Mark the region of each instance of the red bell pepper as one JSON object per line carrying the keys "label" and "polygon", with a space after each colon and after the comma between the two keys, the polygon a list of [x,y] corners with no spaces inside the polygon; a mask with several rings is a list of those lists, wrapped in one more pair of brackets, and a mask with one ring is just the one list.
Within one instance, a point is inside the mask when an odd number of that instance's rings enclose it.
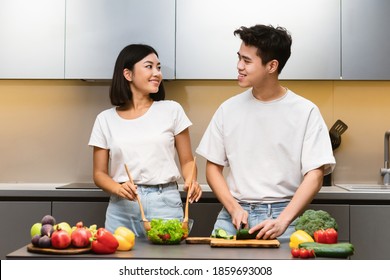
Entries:
{"label": "red bell pepper", "polygon": [[321,229],[314,232],[314,240],[318,243],[332,244],[337,243],[338,239],[338,232],[333,228],[330,228],[326,229]]}
{"label": "red bell pepper", "polygon": [[91,248],[94,253],[101,254],[109,254],[114,253],[117,249],[119,245],[119,244],[117,240],[113,234],[104,228],[99,228],[93,238],[92,242],[92,246]]}

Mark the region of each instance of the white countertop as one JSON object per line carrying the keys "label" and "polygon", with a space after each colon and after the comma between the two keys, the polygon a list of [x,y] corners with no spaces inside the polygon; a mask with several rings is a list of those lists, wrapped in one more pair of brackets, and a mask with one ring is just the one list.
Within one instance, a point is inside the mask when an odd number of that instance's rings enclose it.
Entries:
{"label": "white countertop", "polygon": [[[55,190],[56,188],[57,187],[65,185],[70,184],[70,182],[66,182],[60,183],[56,182],[58,183],[0,183],[0,190]],[[345,192],[346,190],[342,188],[335,186],[326,186],[328,187],[323,187],[320,192]],[[211,191],[210,187],[206,184],[201,184],[202,191],[207,192],[211,192]],[[179,184],[179,190],[182,191],[183,189],[183,184]]]}
{"label": "white countertop", "polygon": [[[6,200],[12,199],[16,200],[23,197],[23,198],[56,199],[75,199],[75,200],[84,198],[93,199],[107,199],[109,194],[97,188],[56,189],[56,187],[62,186],[70,184],[69,182],[57,183],[5,183],[0,183],[0,197]],[[380,200],[383,201],[390,201],[390,190],[385,191],[369,190],[348,190],[342,187],[336,186],[324,186],[315,197],[314,200],[330,200],[334,202],[339,201],[371,201],[371,202]],[[217,199],[207,184],[201,184],[203,192],[202,199],[206,200],[209,199]],[[183,185],[179,183],[179,189],[184,196]],[[92,182],[84,182],[90,184]]]}
{"label": "white countertop", "polygon": [[[334,186],[323,186],[318,194],[341,193],[376,193],[380,192],[385,193],[390,193],[390,189],[386,190],[369,189],[369,185],[370,186],[374,186],[371,184],[342,184]],[[0,183],[0,191],[17,191],[21,190],[32,191],[52,191],[56,190],[56,187],[63,186],[71,183],[67,182],[60,183],[56,182],[57,183]],[[355,186],[353,185],[359,186],[363,186],[367,185],[368,187],[361,190],[357,189],[357,190],[353,189],[349,190],[344,186]],[[201,184],[201,187],[204,193],[212,192],[211,188],[206,184]],[[72,189],[72,191],[95,191],[98,189]],[[183,192],[183,184],[179,184],[179,190]],[[92,182],[85,182],[88,183]]]}
{"label": "white countertop", "polygon": [[33,190],[31,189],[38,190],[53,190],[58,186],[66,185],[68,183],[0,183],[0,190]]}
{"label": "white countertop", "polygon": [[[56,188],[57,187],[69,184],[72,182],[66,182],[60,183],[56,182],[58,183],[0,183],[0,190],[55,190]],[[210,187],[206,184],[201,184],[201,187],[204,192],[211,191]],[[179,190],[183,190],[183,184],[179,184]],[[88,183],[93,183],[91,182],[85,182]],[[78,189],[74,189],[72,190],[76,190]]]}

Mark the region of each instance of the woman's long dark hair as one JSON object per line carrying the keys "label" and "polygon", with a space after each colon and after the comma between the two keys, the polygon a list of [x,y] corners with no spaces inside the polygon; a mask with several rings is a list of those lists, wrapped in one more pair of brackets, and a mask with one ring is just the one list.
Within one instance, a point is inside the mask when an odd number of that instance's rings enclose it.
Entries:
{"label": "woman's long dark hair", "polygon": [[[119,54],[115,64],[112,81],[110,89],[110,100],[112,105],[118,106],[122,106],[129,103],[130,100],[132,100],[132,93],[130,88],[129,81],[124,77],[123,72],[124,69],[128,69],[132,72],[135,64],[150,54],[155,53],[158,58],[158,54],[155,49],[150,46],[143,44],[132,44],[125,47]],[[162,82],[161,82],[157,93],[151,93],[150,96],[154,101],[165,100],[165,90]]]}

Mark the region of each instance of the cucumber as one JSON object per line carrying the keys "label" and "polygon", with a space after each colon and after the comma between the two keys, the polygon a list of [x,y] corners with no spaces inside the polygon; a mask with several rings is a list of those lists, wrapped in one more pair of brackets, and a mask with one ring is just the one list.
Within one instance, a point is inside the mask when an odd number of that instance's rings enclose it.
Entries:
{"label": "cucumber", "polygon": [[224,238],[228,235],[226,231],[222,229],[216,229],[216,234],[215,234],[217,238]]}
{"label": "cucumber", "polygon": [[259,232],[259,230],[254,232],[251,234],[249,234],[249,229],[239,229],[236,234],[236,238],[237,240],[250,239],[256,239],[256,236]]}
{"label": "cucumber", "polygon": [[212,235],[210,236],[213,238],[218,238],[229,239],[233,239],[234,237],[233,235],[229,235],[225,230],[221,229],[215,229]]}
{"label": "cucumber", "polygon": [[354,248],[353,244],[345,242],[343,242],[332,244],[325,244],[314,242],[305,242],[300,244],[299,243],[299,248],[313,249],[316,257],[342,258],[346,258],[354,254]]}

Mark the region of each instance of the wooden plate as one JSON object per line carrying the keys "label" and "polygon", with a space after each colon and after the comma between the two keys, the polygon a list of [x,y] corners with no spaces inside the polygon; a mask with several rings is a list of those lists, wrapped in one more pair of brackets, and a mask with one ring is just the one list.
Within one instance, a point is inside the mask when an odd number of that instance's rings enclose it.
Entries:
{"label": "wooden plate", "polygon": [[64,255],[79,254],[86,253],[91,251],[91,247],[82,248],[78,248],[70,247],[66,249],[45,248],[40,248],[35,246],[30,243],[30,244],[27,245],[27,251],[35,253],[48,254],[55,254]]}

